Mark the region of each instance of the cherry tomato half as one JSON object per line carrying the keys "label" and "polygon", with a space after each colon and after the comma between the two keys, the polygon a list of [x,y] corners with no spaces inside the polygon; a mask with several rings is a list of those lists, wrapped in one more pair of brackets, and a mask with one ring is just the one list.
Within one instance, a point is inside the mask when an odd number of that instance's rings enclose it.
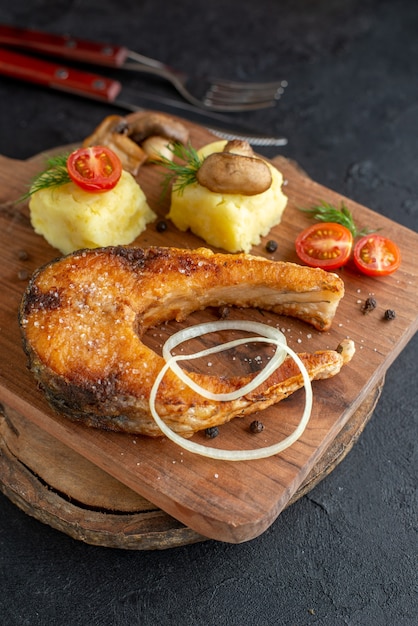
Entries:
{"label": "cherry tomato half", "polygon": [[95,192],[101,192],[109,190],[115,187],[121,177],[122,171],[122,167],[120,159],[115,153],[105,146],[94,146],[78,149],[69,155],[67,162],[68,173],[73,182],[86,191]]}
{"label": "cherry tomato half", "polygon": [[295,245],[297,254],[302,261],[306,264],[313,267],[319,267],[328,270],[333,270],[345,265],[350,257],[353,241],[353,237],[351,233],[345,226],[332,222],[323,222],[321,223],[316,223],[302,231],[296,238]]}
{"label": "cherry tomato half", "polygon": [[370,276],[384,276],[392,273],[399,268],[401,261],[401,257],[399,249],[395,243],[389,239],[376,234],[371,234],[363,237],[355,244],[354,251],[354,261],[357,268],[362,272]]}

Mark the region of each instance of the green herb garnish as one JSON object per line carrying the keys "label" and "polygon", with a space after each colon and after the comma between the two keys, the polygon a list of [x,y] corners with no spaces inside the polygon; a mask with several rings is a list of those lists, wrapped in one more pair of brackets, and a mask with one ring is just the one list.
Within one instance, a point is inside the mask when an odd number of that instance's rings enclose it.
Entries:
{"label": "green herb garnish", "polygon": [[338,223],[346,227],[352,234],[354,238],[357,237],[366,235],[376,231],[377,229],[364,228],[359,230],[356,225],[352,214],[342,201],[340,210],[331,204],[324,201],[321,201],[319,205],[317,205],[310,209],[305,209],[301,208],[300,210],[311,215],[315,220],[326,222],[333,222]]}
{"label": "green herb garnish", "polygon": [[195,149],[189,143],[187,147],[177,142],[173,142],[168,147],[173,154],[173,156],[185,162],[183,163],[177,163],[162,155],[152,163],[162,165],[169,170],[164,179],[163,184],[163,193],[166,193],[171,183],[173,183],[173,189],[181,195],[187,186],[196,182],[197,180],[196,176],[198,171],[202,164],[204,159],[200,157]]}
{"label": "green herb garnish", "polygon": [[68,173],[67,164],[68,154],[47,158],[47,167],[32,180],[29,190],[20,200],[25,200],[38,191],[52,187],[63,185],[71,181],[71,179]]}

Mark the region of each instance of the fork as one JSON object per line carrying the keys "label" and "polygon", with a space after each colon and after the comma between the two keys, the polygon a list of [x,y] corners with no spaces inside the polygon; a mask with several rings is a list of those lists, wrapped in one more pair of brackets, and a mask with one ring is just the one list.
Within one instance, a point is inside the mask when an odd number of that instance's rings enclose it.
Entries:
{"label": "fork", "polygon": [[186,74],[159,61],[130,50],[125,47],[74,38],[67,35],[57,35],[29,29],[0,25],[0,44],[27,49],[37,52],[76,61],[156,75],[169,81],[188,102],[200,108],[218,111],[242,111],[272,107],[282,95],[287,84],[284,80],[265,82],[241,82]]}
{"label": "fork", "polygon": [[150,73],[166,79],[171,82],[180,94],[188,101],[196,106],[221,111],[237,111],[252,110],[270,107],[281,97],[287,84],[285,80],[266,82],[241,82],[218,78],[214,78],[187,74],[171,67],[161,62],[127,49],[125,60],[122,66],[125,69]]}

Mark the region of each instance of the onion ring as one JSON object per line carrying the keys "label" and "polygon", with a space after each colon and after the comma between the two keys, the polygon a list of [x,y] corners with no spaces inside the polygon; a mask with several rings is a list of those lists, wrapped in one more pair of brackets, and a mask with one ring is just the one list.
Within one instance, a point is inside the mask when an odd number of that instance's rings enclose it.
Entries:
{"label": "onion ring", "polygon": [[[219,401],[228,401],[238,399],[255,388],[267,379],[283,362],[286,355],[285,351],[280,349],[282,345],[287,343],[283,333],[277,329],[257,322],[245,321],[232,321],[218,320],[220,321],[199,324],[177,332],[166,341],[163,347],[163,356],[166,362],[172,359],[172,349],[190,339],[219,330],[241,330],[258,332],[261,336],[238,339],[191,354],[178,356],[172,361],[170,367],[175,374],[193,390],[208,399]],[[275,354],[266,366],[248,383],[239,389],[232,392],[216,394],[201,387],[177,365],[177,361],[194,359],[225,350],[248,342],[261,342],[274,343],[277,347]]]}
{"label": "onion ring", "polygon": [[[163,348],[163,354],[166,361],[156,378],[152,387],[149,402],[151,414],[160,430],[172,441],[190,452],[212,459],[234,461],[245,461],[266,458],[278,454],[293,444],[303,433],[309,421],[312,408],[313,397],[311,383],[308,373],[303,363],[296,353],[286,344],[281,342],[277,337],[264,336],[264,340],[278,346],[293,359],[299,368],[304,381],[305,391],[305,405],[303,413],[298,425],[291,434],[281,441],[270,446],[247,450],[230,450],[208,447],[183,438],[166,425],[156,410],[156,398],[159,386],[166,372],[171,369],[177,374],[177,361],[194,358],[208,351],[201,351],[195,354],[172,356],[170,350],[184,341],[188,338],[193,338],[210,331],[215,328],[213,324],[200,324],[180,332],[182,339],[178,341],[179,332],[168,339]],[[224,328],[248,330],[251,324],[253,331],[255,323],[220,321],[214,325],[220,325]],[[232,341],[211,348],[211,353],[229,348]],[[258,329],[273,331],[273,328],[257,323]],[[246,338],[242,340],[236,340],[241,343],[250,341]],[[208,331],[204,331],[208,326],[212,328]],[[185,375],[185,382],[190,379]],[[238,392],[242,394],[244,387]],[[267,334],[273,335],[272,331]],[[271,361],[265,369],[270,365]]]}

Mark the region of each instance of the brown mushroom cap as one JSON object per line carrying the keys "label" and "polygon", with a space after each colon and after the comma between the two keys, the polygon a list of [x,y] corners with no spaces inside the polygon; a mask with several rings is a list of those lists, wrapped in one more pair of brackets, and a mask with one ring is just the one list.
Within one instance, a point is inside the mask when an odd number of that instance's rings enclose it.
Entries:
{"label": "brown mushroom cap", "polygon": [[223,149],[223,152],[228,152],[236,154],[239,154],[243,156],[254,156],[254,152],[251,146],[248,141],[243,140],[235,139],[227,142]]}
{"label": "brown mushroom cap", "polygon": [[236,194],[244,195],[248,196],[260,194],[269,189],[272,183],[272,177],[271,172],[267,164],[261,159],[256,157],[244,156],[230,152],[220,152],[210,154],[203,162],[196,174],[198,183],[215,193]]}
{"label": "brown mushroom cap", "polygon": [[125,117],[128,127],[128,133],[132,140],[139,144],[145,139],[152,136],[159,136],[164,137],[169,140],[179,142],[184,144],[188,142],[189,137],[189,133],[186,127],[180,122],[169,116],[162,113],[145,111],[143,112],[136,112]]}

